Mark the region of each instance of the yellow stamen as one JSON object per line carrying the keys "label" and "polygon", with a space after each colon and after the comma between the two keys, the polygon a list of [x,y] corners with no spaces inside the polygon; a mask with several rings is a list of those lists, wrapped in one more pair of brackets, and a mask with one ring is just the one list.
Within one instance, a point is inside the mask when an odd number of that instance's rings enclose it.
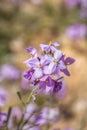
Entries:
{"label": "yellow stamen", "polygon": [[54,59],[54,62],[57,63],[58,61],[58,59]]}
{"label": "yellow stamen", "polygon": [[35,55],[30,53],[31,57],[35,57],[33,56]]}
{"label": "yellow stamen", "polygon": [[39,78],[37,78],[36,81],[39,81]]}
{"label": "yellow stamen", "polygon": [[50,41],[49,43],[50,47],[52,45],[52,41]]}
{"label": "yellow stamen", "polygon": [[42,68],[42,65],[40,63],[38,67],[41,68]]}

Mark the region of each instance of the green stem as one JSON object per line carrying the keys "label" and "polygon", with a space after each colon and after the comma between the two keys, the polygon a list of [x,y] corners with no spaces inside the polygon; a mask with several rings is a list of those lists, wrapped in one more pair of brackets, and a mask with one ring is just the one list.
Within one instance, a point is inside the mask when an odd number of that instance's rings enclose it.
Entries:
{"label": "green stem", "polygon": [[34,92],[37,90],[38,86],[36,86],[31,92],[27,100],[27,105],[31,100],[31,98]]}
{"label": "green stem", "polygon": [[22,129],[24,125],[24,116],[26,112],[26,108],[27,104],[29,104],[31,100],[33,93],[37,90],[38,86],[34,88],[31,92],[27,100],[26,105],[23,101],[22,103],[24,110],[23,111],[23,115],[20,122],[19,121],[18,130],[22,130]]}

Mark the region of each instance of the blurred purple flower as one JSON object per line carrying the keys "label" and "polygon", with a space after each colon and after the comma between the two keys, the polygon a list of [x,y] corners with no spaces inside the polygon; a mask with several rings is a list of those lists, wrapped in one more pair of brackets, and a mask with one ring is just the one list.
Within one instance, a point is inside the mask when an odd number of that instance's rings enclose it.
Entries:
{"label": "blurred purple flower", "polygon": [[82,0],[80,1],[81,5],[80,14],[81,18],[87,18],[87,0]]}
{"label": "blurred purple flower", "polygon": [[8,97],[8,93],[6,89],[4,88],[0,88],[0,106],[2,106],[6,105]]}
{"label": "blurred purple flower", "polygon": [[41,112],[40,116],[37,120],[37,122],[36,120],[37,124],[42,125],[52,121],[53,122],[54,122],[58,121],[59,117],[59,109],[57,108],[50,108],[46,107],[42,109]]}
{"label": "blurred purple flower", "polygon": [[67,34],[69,38],[74,39],[74,40],[80,38],[84,38],[87,34],[87,26],[84,24],[75,24],[73,25],[72,25],[69,27],[68,28],[66,31],[66,35]]}
{"label": "blurred purple flower", "polygon": [[4,80],[4,78],[7,79],[11,80],[15,80],[19,78],[20,78],[20,71],[15,67],[9,64],[5,64],[1,66],[0,71],[1,75],[3,78]]}
{"label": "blurred purple flower", "polygon": [[87,8],[87,0],[80,0],[81,6],[81,7],[86,8]]}
{"label": "blurred purple flower", "polygon": [[37,105],[35,103],[31,103],[29,104],[28,104],[26,108],[26,112],[24,118],[25,120],[29,120],[30,117],[32,117],[32,115],[37,109]]}
{"label": "blurred purple flower", "polygon": [[21,109],[17,107],[13,107],[11,113],[10,118],[8,124],[8,128],[11,129],[14,127],[14,128],[18,127],[16,126],[17,124],[16,123],[20,121],[22,117],[22,113]]}
{"label": "blurred purple flower", "polygon": [[21,88],[25,90],[29,89],[30,85],[29,87],[30,84],[28,79],[27,81],[27,79],[23,77],[21,81]]}
{"label": "blurred purple flower", "polygon": [[65,0],[65,3],[68,8],[73,8],[77,6],[79,3],[80,5],[80,0]]}
{"label": "blurred purple flower", "polygon": [[3,127],[7,119],[7,114],[6,113],[0,112],[0,127]]}
{"label": "blurred purple flower", "polygon": [[42,0],[30,0],[32,4],[38,5],[42,3]]}

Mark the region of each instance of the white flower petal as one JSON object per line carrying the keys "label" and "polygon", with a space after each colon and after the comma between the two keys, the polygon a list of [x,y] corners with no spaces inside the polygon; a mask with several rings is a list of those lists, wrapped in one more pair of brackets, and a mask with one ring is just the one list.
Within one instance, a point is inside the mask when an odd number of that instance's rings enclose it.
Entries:
{"label": "white flower petal", "polygon": [[62,55],[62,52],[60,50],[56,50],[58,51],[55,51],[54,56],[55,59],[60,59]]}
{"label": "white flower petal", "polygon": [[39,78],[43,76],[43,72],[42,69],[38,68],[36,68],[34,74],[32,75],[36,78]]}
{"label": "white flower petal", "polygon": [[44,74],[51,74],[56,70],[56,66],[57,64],[53,62],[52,61],[49,65],[44,67]]}
{"label": "white flower petal", "polygon": [[66,67],[63,61],[60,61],[58,66],[60,66],[58,67],[62,70],[67,68]]}

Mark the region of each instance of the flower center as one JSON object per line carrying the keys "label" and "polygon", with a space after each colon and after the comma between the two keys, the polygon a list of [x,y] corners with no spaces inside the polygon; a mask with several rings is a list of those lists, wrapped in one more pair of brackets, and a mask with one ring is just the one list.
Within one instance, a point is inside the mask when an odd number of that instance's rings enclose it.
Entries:
{"label": "flower center", "polygon": [[57,63],[58,61],[58,59],[54,59],[54,62]]}
{"label": "flower center", "polygon": [[33,56],[35,55],[30,53],[31,57],[35,57]]}
{"label": "flower center", "polygon": [[52,41],[50,41],[49,44],[50,47],[52,45]]}
{"label": "flower center", "polygon": [[38,67],[41,68],[42,68],[42,65],[40,63]]}
{"label": "flower center", "polygon": [[48,79],[47,78],[45,82],[48,83]]}
{"label": "flower center", "polygon": [[37,78],[36,80],[38,83],[39,79],[39,78]]}

